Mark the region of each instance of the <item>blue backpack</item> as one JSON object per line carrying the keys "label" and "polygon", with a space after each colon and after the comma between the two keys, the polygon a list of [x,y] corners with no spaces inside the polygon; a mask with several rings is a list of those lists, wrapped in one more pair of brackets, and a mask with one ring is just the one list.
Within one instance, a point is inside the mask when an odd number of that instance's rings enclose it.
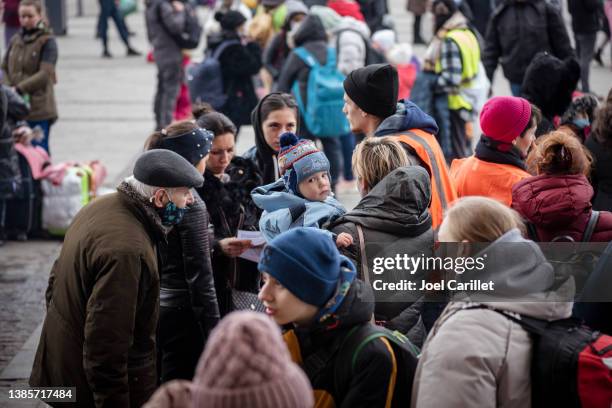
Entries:
{"label": "blue backpack", "polygon": [[328,47],[327,52],[327,61],[325,65],[320,65],[314,56],[303,47],[298,47],[294,51],[310,68],[307,85],[307,106],[304,105],[301,95],[298,80],[293,84],[292,91],[296,98],[299,110],[309,131],[315,136],[320,138],[327,137],[337,137],[349,133],[350,129],[348,122],[342,110],[344,103],[343,98],[344,94],[343,83],[345,77],[338,70],[336,66],[336,52],[334,48]]}
{"label": "blue backpack", "polygon": [[241,43],[237,40],[228,40],[218,45],[214,52],[210,53],[206,57],[201,63],[190,65],[186,70],[187,85],[189,89],[190,97],[192,103],[209,103],[215,110],[219,110],[226,104],[228,97],[224,90],[223,77],[219,57],[227,47]]}

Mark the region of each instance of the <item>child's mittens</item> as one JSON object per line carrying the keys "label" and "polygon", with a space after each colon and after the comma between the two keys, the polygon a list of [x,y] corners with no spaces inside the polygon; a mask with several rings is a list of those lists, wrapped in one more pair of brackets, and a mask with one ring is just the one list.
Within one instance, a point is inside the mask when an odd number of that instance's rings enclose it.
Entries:
{"label": "child's mittens", "polygon": [[339,233],[336,239],[336,244],[338,248],[344,248],[348,247],[353,244],[353,239],[351,235],[345,232]]}

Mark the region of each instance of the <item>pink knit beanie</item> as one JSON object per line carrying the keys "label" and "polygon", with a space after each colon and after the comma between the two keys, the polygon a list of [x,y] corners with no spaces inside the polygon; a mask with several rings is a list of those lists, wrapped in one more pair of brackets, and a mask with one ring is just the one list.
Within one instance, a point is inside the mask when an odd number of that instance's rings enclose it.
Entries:
{"label": "pink knit beanie", "polygon": [[238,311],[230,314],[224,318],[212,332],[204,352],[198,364],[193,382],[194,389],[193,408],[240,408],[244,407],[255,408],[310,408],[314,405],[313,392],[308,379],[299,366],[292,362],[288,351],[277,325],[267,315],[248,311]]}
{"label": "pink knit beanie", "polygon": [[525,98],[501,96],[494,97],[487,101],[483,107],[480,114],[480,123],[483,133],[490,138],[499,142],[506,143],[512,143],[512,141],[520,136],[529,122],[531,115],[531,105]]}

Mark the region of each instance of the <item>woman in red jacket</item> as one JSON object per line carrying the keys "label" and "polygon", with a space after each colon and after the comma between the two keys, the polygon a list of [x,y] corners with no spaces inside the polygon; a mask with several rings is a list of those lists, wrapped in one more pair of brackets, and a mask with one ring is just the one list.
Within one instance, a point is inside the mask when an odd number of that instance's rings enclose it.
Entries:
{"label": "woman in red jacket", "polygon": [[599,212],[597,220],[593,218],[591,201],[594,191],[588,179],[592,160],[590,154],[577,138],[562,132],[553,132],[539,140],[527,160],[528,166],[537,176],[524,179],[513,186],[512,193],[512,207],[534,226],[538,241],[547,242],[560,240],[565,241],[582,241],[591,218],[595,223],[593,233],[586,240],[592,242],[607,242],[612,240],[612,213],[605,211]]}

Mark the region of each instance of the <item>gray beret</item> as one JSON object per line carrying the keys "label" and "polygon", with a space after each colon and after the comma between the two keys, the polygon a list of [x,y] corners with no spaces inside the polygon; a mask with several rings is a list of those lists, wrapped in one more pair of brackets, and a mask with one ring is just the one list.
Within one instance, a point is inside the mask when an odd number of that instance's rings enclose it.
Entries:
{"label": "gray beret", "polygon": [[186,187],[191,188],[203,186],[203,177],[194,166],[181,156],[173,151],[162,149],[154,149],[142,153],[136,162],[133,173],[135,179],[149,186],[164,187]]}

